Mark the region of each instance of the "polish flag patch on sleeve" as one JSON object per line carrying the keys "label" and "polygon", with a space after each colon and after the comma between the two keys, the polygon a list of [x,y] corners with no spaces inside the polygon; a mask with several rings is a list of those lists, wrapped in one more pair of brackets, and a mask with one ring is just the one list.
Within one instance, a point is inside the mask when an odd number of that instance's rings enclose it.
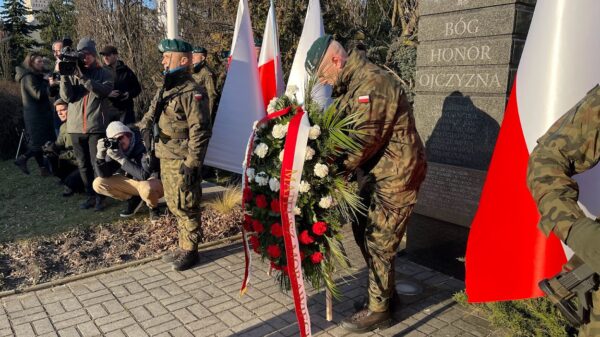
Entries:
{"label": "polish flag patch on sleeve", "polygon": [[370,99],[368,95],[364,95],[366,96],[359,96],[358,98],[358,102],[361,103],[369,103],[370,101]]}
{"label": "polish flag patch on sleeve", "polygon": [[194,94],[194,99],[197,101],[201,101],[203,97],[202,94]]}

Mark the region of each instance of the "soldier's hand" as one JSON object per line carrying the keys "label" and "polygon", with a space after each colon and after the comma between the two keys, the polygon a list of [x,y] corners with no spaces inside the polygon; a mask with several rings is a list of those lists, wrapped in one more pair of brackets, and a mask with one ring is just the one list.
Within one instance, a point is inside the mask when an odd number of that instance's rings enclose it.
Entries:
{"label": "soldier's hand", "polygon": [[184,185],[185,190],[189,191],[196,182],[197,176],[197,169],[195,168],[191,168],[187,167],[183,162],[180,167],[179,173],[182,174]]}
{"label": "soldier's hand", "polygon": [[105,159],[107,154],[107,149],[104,145],[104,139],[99,139],[97,143],[97,149],[96,158],[99,159]]}

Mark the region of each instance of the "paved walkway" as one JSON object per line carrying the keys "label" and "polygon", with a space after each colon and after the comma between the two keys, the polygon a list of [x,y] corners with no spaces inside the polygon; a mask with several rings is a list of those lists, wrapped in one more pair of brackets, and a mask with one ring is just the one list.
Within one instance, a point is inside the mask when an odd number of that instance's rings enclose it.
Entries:
{"label": "paved walkway", "polygon": [[[243,253],[240,242],[210,249],[201,253],[202,264],[187,272],[174,272],[167,264],[157,261],[140,266],[85,279],[49,289],[2,298],[0,309],[0,336],[162,336],[299,336],[291,298],[279,291],[274,279],[267,275],[267,265],[256,261],[253,276],[254,282],[247,294],[239,299],[238,291],[243,273]],[[452,300],[451,296],[464,287],[462,282],[413,263],[400,257],[397,263],[397,280],[411,280],[419,283],[425,290],[421,295],[403,298],[405,305],[395,316],[396,324],[389,329],[374,332],[365,336],[502,336],[501,332],[493,331],[486,320],[466,311]],[[339,322],[353,311],[353,302],[363,296],[366,277],[364,265],[355,244],[347,242],[346,247],[357,271],[340,286],[345,296],[342,300],[334,302],[334,321],[325,321],[325,292],[310,291],[309,298],[313,334],[317,336],[343,336],[351,335],[338,326]]]}

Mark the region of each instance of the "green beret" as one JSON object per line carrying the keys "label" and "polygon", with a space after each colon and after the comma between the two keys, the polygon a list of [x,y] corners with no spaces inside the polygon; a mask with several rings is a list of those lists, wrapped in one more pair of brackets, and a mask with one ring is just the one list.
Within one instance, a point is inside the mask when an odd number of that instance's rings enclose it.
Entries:
{"label": "green beret", "polygon": [[199,47],[194,47],[192,52],[194,53],[198,53],[207,54],[207,50],[203,47],[201,47],[197,46]]}
{"label": "green beret", "polygon": [[189,43],[179,39],[164,39],[159,43],[158,48],[161,53],[168,52],[177,52],[188,53],[192,52],[193,48]]}
{"label": "green beret", "polygon": [[309,74],[313,74],[317,71],[328,48],[333,38],[331,35],[328,34],[318,38],[312,45],[308,51],[305,63],[305,68]]}

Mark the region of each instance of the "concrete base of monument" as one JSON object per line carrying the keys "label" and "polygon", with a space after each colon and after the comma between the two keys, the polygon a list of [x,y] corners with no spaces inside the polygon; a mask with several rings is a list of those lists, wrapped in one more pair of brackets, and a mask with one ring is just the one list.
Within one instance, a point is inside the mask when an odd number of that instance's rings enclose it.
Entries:
{"label": "concrete base of monument", "polygon": [[454,277],[461,280],[464,280],[465,271],[463,259],[466,253],[466,245],[468,237],[469,229],[465,227],[413,213],[409,221],[406,238],[406,247],[403,251],[411,261]]}

